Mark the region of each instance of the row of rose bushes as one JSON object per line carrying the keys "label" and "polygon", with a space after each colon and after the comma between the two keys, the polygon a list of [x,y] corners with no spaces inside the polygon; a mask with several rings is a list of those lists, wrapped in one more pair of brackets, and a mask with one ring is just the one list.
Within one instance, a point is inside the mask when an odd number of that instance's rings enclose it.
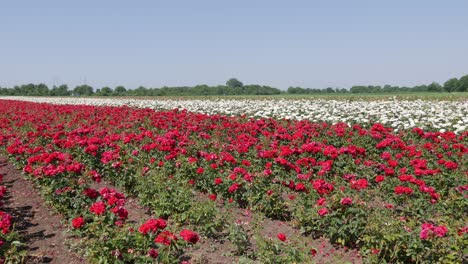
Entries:
{"label": "row of rose bushes", "polygon": [[163,263],[176,263],[183,253],[182,249],[188,245],[197,243],[199,239],[198,233],[183,228],[178,235],[173,228],[167,228],[167,220],[160,218],[151,218],[140,224],[127,221],[129,214],[125,207],[126,199],[124,195],[114,189],[103,187],[99,191],[90,187],[79,175],[82,167],[70,160],[65,161],[58,166],[68,166],[68,171],[58,174],[51,178],[44,175],[29,178],[34,181],[42,192],[47,202],[51,204],[63,216],[65,221],[70,222],[70,230],[77,238],[76,249],[92,263],[152,263],[156,261]]}
{"label": "row of rose bushes", "polygon": [[[424,131],[417,128],[396,133],[380,124],[370,126],[318,123],[303,121],[265,119],[253,119],[242,117],[210,116],[182,111],[157,112],[147,109],[118,108],[87,106],[61,106],[3,101],[2,109],[0,141],[12,158],[42,186],[48,186],[48,196],[58,200],[54,203],[68,208],[64,211],[73,212],[69,217],[80,215],[90,228],[96,223],[107,222],[115,228],[116,209],[111,209],[108,215],[109,220],[97,221],[95,213],[76,211],[83,207],[79,200],[91,199],[86,204],[97,203],[86,195],[79,195],[85,190],[81,181],[84,174],[90,180],[99,181],[103,176],[137,197],[156,214],[180,224],[189,224],[208,236],[218,233],[221,221],[215,203],[234,203],[263,213],[268,217],[289,221],[311,237],[325,236],[335,243],[359,249],[369,262],[459,262],[465,257],[463,250],[467,245],[466,215],[468,182],[467,177],[467,131],[460,134]],[[128,251],[125,229],[118,229],[123,232],[109,232],[116,235],[120,252]],[[75,186],[74,192],[60,192],[67,195],[55,195],[58,189]],[[207,199],[194,199],[194,191],[206,194]],[[68,202],[59,199],[73,193]]]}

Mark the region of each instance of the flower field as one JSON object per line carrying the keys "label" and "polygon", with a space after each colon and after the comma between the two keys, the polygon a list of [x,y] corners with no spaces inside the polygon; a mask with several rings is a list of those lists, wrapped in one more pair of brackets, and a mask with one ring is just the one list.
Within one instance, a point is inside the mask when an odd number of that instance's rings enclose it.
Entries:
{"label": "flower field", "polygon": [[373,124],[380,123],[397,131],[399,130],[417,127],[424,129],[434,129],[441,132],[452,131],[458,134],[468,129],[468,100],[457,101],[399,100],[394,99],[370,101],[328,100],[323,99],[313,100],[287,100],[283,99],[255,100],[250,99],[238,100],[228,100],[224,99],[206,100],[202,99],[190,100],[186,99],[178,100],[158,100],[126,99],[114,98],[110,99],[96,98],[56,98],[34,97],[17,97],[0,97],[4,99],[20,100],[43,103],[79,105],[114,106],[129,106],[141,108],[148,108],[159,110],[185,109],[191,112],[203,113],[211,115],[215,114],[232,115],[244,115],[257,118],[284,118],[298,120],[308,120],[314,122]]}
{"label": "flower field", "polygon": [[[196,259],[192,253],[211,244],[228,244],[222,254],[242,263],[312,263],[322,261],[333,262],[333,252],[352,252],[347,258],[336,262],[362,263],[461,263],[468,259],[468,220],[468,102],[420,101],[397,101],[353,102],[326,100],[309,101],[267,100],[161,100],[46,98],[15,97],[15,100],[0,100],[0,147],[9,158],[39,189],[42,195],[68,223],[70,232],[81,241],[73,246],[92,263],[207,263],[202,259]],[[134,217],[127,206],[129,197],[134,197],[150,214]],[[325,237],[334,247],[328,253],[312,242]],[[261,223],[278,223],[278,230],[266,235]],[[118,188],[96,187],[107,181]],[[281,231],[282,225],[291,227],[289,233]],[[245,214],[254,216],[245,221]]]}

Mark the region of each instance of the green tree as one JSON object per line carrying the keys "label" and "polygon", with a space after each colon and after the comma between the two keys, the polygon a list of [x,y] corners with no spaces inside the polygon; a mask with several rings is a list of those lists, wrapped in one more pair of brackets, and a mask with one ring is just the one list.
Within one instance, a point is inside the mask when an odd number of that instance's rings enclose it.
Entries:
{"label": "green tree", "polygon": [[435,82],[431,83],[431,84],[427,86],[427,91],[432,92],[440,92],[442,91],[442,87],[439,83]]}
{"label": "green tree", "polygon": [[366,93],[370,92],[367,86],[354,86],[350,88],[351,93]]}
{"label": "green tree", "polygon": [[239,88],[243,87],[243,83],[235,78],[230,78],[232,79],[229,79],[226,83],[227,86],[231,88]]}
{"label": "green tree", "polygon": [[49,89],[47,85],[42,83],[36,86],[36,95],[41,96],[48,96],[49,94]]}
{"label": "green tree", "polygon": [[444,83],[443,89],[448,92],[453,92],[457,90],[459,83],[458,79],[457,78],[453,78],[448,80]]}
{"label": "green tree", "polygon": [[328,93],[335,93],[335,90],[331,87],[329,87],[325,89],[325,92]]}
{"label": "green tree", "polygon": [[94,94],[94,91],[92,87],[88,85],[79,85],[81,86],[76,86],[73,91],[73,95],[78,96],[89,96]]}
{"label": "green tree", "polygon": [[101,88],[99,92],[98,94],[97,92],[97,95],[102,96],[111,96],[113,94],[113,90],[109,87],[106,86],[106,87]]}
{"label": "green tree", "polygon": [[55,86],[51,89],[50,94],[52,96],[68,96],[70,95],[70,91],[68,90],[68,86],[65,84],[63,84],[59,86]]}
{"label": "green tree", "polygon": [[114,91],[114,95],[119,96],[125,96],[127,92],[126,88],[123,86],[117,86]]}
{"label": "green tree", "polygon": [[458,89],[456,90],[459,92],[468,92],[468,75],[466,75],[462,77],[459,79]]}
{"label": "green tree", "polygon": [[139,86],[137,89],[133,90],[133,94],[136,96],[144,96],[149,95],[149,90],[143,86]]}

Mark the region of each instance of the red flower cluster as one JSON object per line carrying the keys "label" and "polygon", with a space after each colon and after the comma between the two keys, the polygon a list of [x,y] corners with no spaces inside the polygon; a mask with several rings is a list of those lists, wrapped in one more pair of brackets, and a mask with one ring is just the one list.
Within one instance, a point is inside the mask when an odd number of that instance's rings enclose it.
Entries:
{"label": "red flower cluster", "polygon": [[91,205],[90,210],[90,212],[94,213],[96,215],[100,215],[104,214],[105,210],[106,210],[106,206],[104,202],[100,201],[99,202],[95,202],[95,203]]}
{"label": "red flower cluster", "polygon": [[368,186],[369,185],[367,180],[365,179],[359,179],[357,180],[351,180],[350,182],[352,190],[353,189],[359,190],[367,188]]}
{"label": "red flower cluster", "polygon": [[325,195],[331,193],[334,189],[333,185],[330,183],[329,183],[322,179],[317,179],[319,180],[313,181],[313,187],[317,192],[317,193],[321,195]]}
{"label": "red flower cluster", "polygon": [[184,229],[180,232],[180,236],[186,241],[192,244],[194,244],[198,242],[200,238],[198,234],[197,233],[190,230]]}
{"label": "red flower cluster", "polygon": [[95,199],[100,196],[100,194],[97,190],[90,188],[88,188],[84,190],[83,193],[85,195],[92,199]]}
{"label": "red flower cluster", "polygon": [[80,216],[78,217],[77,217],[72,220],[72,224],[73,228],[78,229],[82,227],[85,223],[84,218]]}
{"label": "red flower cluster", "polygon": [[165,228],[166,228],[167,224],[167,223],[164,219],[158,218],[160,219],[150,219],[148,220],[139,227],[139,232],[145,235],[149,232],[156,233],[156,232]]}
{"label": "red flower cluster", "polygon": [[177,236],[169,231],[164,231],[160,233],[159,233],[154,240],[154,242],[158,244],[169,245],[173,242],[171,241],[176,241],[178,240]]}
{"label": "red flower cluster", "polygon": [[318,210],[318,215],[320,216],[324,216],[328,214],[329,212],[327,208],[322,208]]}
{"label": "red flower cluster", "polygon": [[408,194],[408,195],[413,193],[413,189],[409,188],[411,187],[401,186],[396,186],[394,189],[395,194],[400,195],[404,194]]}
{"label": "red flower cluster", "polygon": [[420,239],[423,240],[427,240],[432,237],[436,236],[439,237],[443,237],[447,234],[448,230],[446,226],[440,225],[442,226],[436,226],[432,224],[428,223],[423,223],[421,227],[420,235]]}
{"label": "red flower cluster", "polygon": [[344,197],[346,198],[342,198],[340,202],[342,205],[351,205],[353,202],[351,198],[349,197]]}

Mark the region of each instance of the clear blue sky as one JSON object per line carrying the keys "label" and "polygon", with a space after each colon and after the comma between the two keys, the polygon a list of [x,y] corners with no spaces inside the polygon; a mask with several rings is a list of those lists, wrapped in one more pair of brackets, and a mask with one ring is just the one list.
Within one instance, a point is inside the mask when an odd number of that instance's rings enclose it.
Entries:
{"label": "clear blue sky", "polygon": [[246,83],[265,84],[285,89],[290,86],[298,86],[315,88],[340,87],[362,84],[374,84],[415,85],[434,81],[443,82],[452,77],[459,77],[468,73],[468,0],[403,0],[381,1],[342,0],[304,1],[246,0],[224,1],[220,0],[112,1],[103,0],[57,1],[48,0],[10,1],[0,1],[0,86],[43,82],[49,85],[66,83],[72,86],[86,82],[95,87],[123,85],[130,89],[142,85],[151,87],[204,84],[212,85],[223,84],[229,77],[235,77]]}

